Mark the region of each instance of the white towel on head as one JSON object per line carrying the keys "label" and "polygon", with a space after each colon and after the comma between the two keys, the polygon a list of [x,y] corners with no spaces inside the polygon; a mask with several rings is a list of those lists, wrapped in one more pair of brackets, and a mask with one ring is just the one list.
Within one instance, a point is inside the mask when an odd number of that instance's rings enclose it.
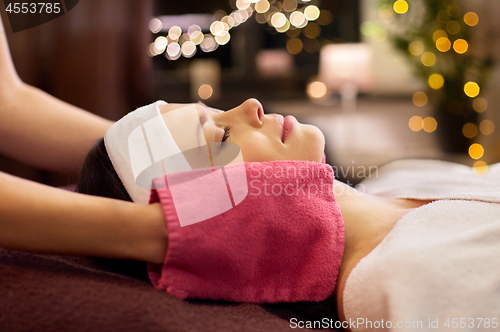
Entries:
{"label": "white towel on head", "polygon": [[[373,178],[363,182],[367,192],[393,198],[442,199],[416,209],[405,215],[383,241],[353,269],[347,280],[344,292],[344,313],[347,319],[359,320],[360,324],[351,326],[355,331],[372,330],[391,330],[399,326],[406,331],[421,331],[426,330],[449,331],[460,318],[465,318],[466,327],[459,330],[494,330],[492,323],[495,317],[498,325],[500,309],[500,173],[500,164],[490,166],[488,174],[482,177],[476,175],[466,166],[437,161],[405,160],[382,167],[378,178]],[[489,318],[490,329],[486,325],[475,318]],[[384,329],[380,325],[383,319]],[[388,328],[388,320],[392,326]]]}

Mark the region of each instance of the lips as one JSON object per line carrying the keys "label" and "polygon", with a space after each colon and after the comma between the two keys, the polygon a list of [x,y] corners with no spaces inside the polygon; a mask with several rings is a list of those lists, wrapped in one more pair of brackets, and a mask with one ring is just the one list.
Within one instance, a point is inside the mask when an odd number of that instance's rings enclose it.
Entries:
{"label": "lips", "polygon": [[284,143],[292,131],[294,126],[297,122],[296,118],[292,116],[289,115],[284,118],[282,130],[282,142]]}

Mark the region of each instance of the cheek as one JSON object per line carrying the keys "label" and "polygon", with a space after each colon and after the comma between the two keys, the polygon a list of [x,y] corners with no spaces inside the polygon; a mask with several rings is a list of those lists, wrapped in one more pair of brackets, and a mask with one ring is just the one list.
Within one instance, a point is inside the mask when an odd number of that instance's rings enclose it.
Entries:
{"label": "cheek", "polygon": [[283,153],[283,147],[276,144],[280,142],[274,142],[264,135],[248,135],[243,139],[234,142],[239,146],[242,152],[243,158],[245,162],[261,162],[277,160],[284,159],[282,155]]}

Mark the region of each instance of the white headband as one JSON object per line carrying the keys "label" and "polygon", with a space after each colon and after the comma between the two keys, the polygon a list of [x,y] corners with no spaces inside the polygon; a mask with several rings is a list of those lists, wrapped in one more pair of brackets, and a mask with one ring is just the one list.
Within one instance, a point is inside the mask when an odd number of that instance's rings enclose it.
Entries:
{"label": "white headband", "polygon": [[[241,202],[246,196],[248,192],[246,173],[241,152],[237,144],[226,142],[211,142],[208,149],[195,105],[190,105],[161,114],[160,106],[168,104],[163,101],[158,101],[129,113],[110,127],[104,137],[104,142],[113,167],[133,201],[142,204],[148,204],[152,187],[160,188],[158,182],[152,183],[153,178],[166,176],[181,226],[192,224],[209,218],[228,210]],[[189,175],[179,173],[194,170]],[[209,190],[206,192],[200,192],[201,187]],[[193,129],[199,134],[193,135]],[[229,193],[226,184],[230,186]],[[230,169],[225,168],[232,164]]]}
{"label": "white headband", "polygon": [[[172,136],[163,119],[159,107],[168,103],[162,101],[158,101],[152,104],[147,105],[129,113],[110,127],[104,137],[104,143],[113,166],[128,193],[134,202],[148,204],[150,193],[151,177],[138,178],[144,170],[161,160],[168,158],[166,174],[171,173],[190,170],[191,168]],[[160,176],[164,174],[156,174]]]}

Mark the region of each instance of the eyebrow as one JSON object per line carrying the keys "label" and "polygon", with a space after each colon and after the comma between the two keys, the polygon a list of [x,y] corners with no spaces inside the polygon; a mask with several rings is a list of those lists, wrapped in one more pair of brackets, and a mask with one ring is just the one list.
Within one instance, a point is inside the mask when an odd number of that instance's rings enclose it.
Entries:
{"label": "eyebrow", "polygon": [[217,112],[202,102],[198,100],[197,105],[203,106],[202,107],[203,113],[202,111],[199,117],[201,125],[202,126],[206,123],[207,119],[207,116],[206,112],[209,111],[212,113],[217,113]]}

